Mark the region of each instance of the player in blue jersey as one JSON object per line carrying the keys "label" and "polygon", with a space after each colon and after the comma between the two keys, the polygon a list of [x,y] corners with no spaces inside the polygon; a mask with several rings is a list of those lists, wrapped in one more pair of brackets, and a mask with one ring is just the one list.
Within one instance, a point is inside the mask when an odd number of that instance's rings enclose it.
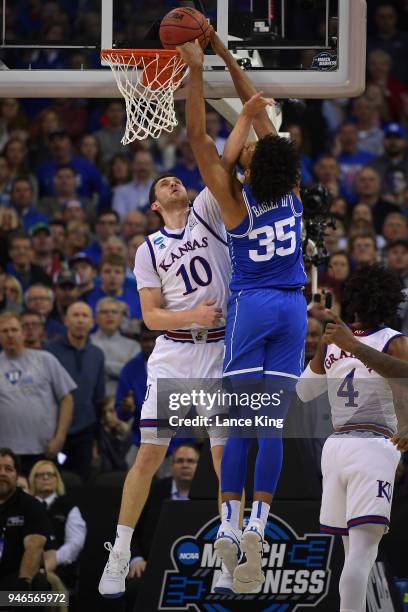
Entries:
{"label": "player in blue jersey", "polygon": [[[299,192],[299,160],[294,146],[286,139],[278,136],[266,112],[266,106],[272,102],[262,97],[247,78],[236,79],[238,93],[245,104],[230,138],[234,143],[244,174],[244,184],[240,183],[235,174],[227,172],[221,163],[214,142],[205,132],[205,107],[203,93],[203,53],[198,44],[187,43],[178,48],[190,69],[186,108],[187,132],[202,178],[219,203],[228,235],[232,265],[231,296],[228,304],[224,366],[224,377],[236,388],[242,384],[241,378],[280,381],[278,389],[284,385],[286,391],[294,386],[302,370],[307,318],[305,300],[302,289],[306,281],[301,248],[301,229],[302,207]],[[242,537],[238,527],[239,506],[244,484],[250,438],[231,436],[225,447],[221,467],[222,521],[214,548],[233,577],[232,587],[235,592],[244,593],[254,592],[263,583],[262,560],[264,530],[282,465],[282,439],[278,432],[271,436],[258,431],[258,451],[254,476],[254,493],[251,517]],[[232,76],[240,68],[214,32],[212,38],[213,48],[224,60]],[[256,143],[246,143],[252,123],[259,139]],[[285,393],[281,403],[279,415],[285,417],[289,394]],[[241,552],[246,554],[239,566]]]}

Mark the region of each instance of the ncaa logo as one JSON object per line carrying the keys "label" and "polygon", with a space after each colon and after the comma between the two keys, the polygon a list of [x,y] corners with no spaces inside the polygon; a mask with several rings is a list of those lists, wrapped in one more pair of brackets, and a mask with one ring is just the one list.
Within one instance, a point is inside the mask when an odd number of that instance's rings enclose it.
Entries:
{"label": "ncaa logo", "polygon": [[192,565],[198,562],[200,558],[200,550],[197,544],[191,541],[187,541],[180,544],[176,550],[175,555],[177,560],[184,565]]}
{"label": "ncaa logo", "polygon": [[163,243],[164,239],[162,236],[158,236],[158,237],[153,240],[155,241],[153,241],[155,245],[161,245]]}

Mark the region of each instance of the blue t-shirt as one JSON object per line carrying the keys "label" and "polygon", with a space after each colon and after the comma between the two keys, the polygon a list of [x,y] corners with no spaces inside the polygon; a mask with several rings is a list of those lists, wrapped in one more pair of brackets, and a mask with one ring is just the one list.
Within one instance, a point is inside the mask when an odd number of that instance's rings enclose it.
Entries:
{"label": "blue t-shirt", "polygon": [[301,225],[303,209],[302,204],[293,191],[275,203],[271,202],[260,204],[254,199],[248,186],[244,184],[242,193],[248,210],[248,215],[240,225],[233,229],[228,231],[228,240],[230,249],[232,268],[231,291],[237,291],[244,289],[270,288],[281,289],[293,289],[303,287],[306,281],[306,275],[304,270],[301,240]]}

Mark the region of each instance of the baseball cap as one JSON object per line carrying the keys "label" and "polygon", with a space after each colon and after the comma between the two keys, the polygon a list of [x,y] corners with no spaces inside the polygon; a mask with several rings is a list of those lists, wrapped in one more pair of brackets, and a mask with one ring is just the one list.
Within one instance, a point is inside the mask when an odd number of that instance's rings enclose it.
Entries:
{"label": "baseball cap", "polygon": [[76,262],[83,261],[87,261],[91,266],[93,265],[92,261],[90,257],[87,253],[82,251],[83,252],[78,252],[69,259],[69,263],[70,267],[74,265]]}
{"label": "baseball cap", "polygon": [[394,137],[405,138],[406,136],[406,132],[405,128],[401,125],[395,122],[392,122],[387,124],[384,129],[384,133],[385,137]]}
{"label": "baseball cap", "polygon": [[36,233],[40,231],[44,231],[44,230],[48,232],[48,235],[51,235],[51,231],[48,224],[44,222],[39,222],[37,223],[32,225],[29,231],[29,235],[32,236],[36,234]]}
{"label": "baseball cap", "polygon": [[56,279],[56,285],[59,286],[64,285],[68,285],[68,284],[76,286],[78,284],[76,275],[74,271],[66,269],[64,269],[59,272]]}

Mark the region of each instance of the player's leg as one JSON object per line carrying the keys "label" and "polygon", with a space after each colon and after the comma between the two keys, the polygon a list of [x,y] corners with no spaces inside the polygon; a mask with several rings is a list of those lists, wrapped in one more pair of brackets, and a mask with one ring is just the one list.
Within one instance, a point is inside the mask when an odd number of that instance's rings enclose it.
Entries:
{"label": "player's leg", "polygon": [[[241,540],[241,547],[246,556],[246,561],[234,572],[234,588],[239,592],[250,592],[257,589],[264,580],[262,569],[263,538],[270,507],[280,475],[283,455],[282,428],[295,391],[296,381],[302,370],[304,346],[306,331],[306,304],[301,292],[271,291],[264,293],[263,313],[271,313],[268,318],[268,335],[265,339],[264,386],[263,393],[271,398],[271,404],[260,411],[259,416],[265,418],[264,425],[259,425],[258,438],[258,452],[255,467],[253,506],[250,519]],[[270,419],[274,419],[275,426],[269,425]]]}
{"label": "player's leg", "polygon": [[364,524],[349,530],[349,551],[345,561],[339,584],[340,598],[340,612],[361,612],[365,607],[368,578],[377,556],[379,543],[384,533],[384,526],[375,524]]}

